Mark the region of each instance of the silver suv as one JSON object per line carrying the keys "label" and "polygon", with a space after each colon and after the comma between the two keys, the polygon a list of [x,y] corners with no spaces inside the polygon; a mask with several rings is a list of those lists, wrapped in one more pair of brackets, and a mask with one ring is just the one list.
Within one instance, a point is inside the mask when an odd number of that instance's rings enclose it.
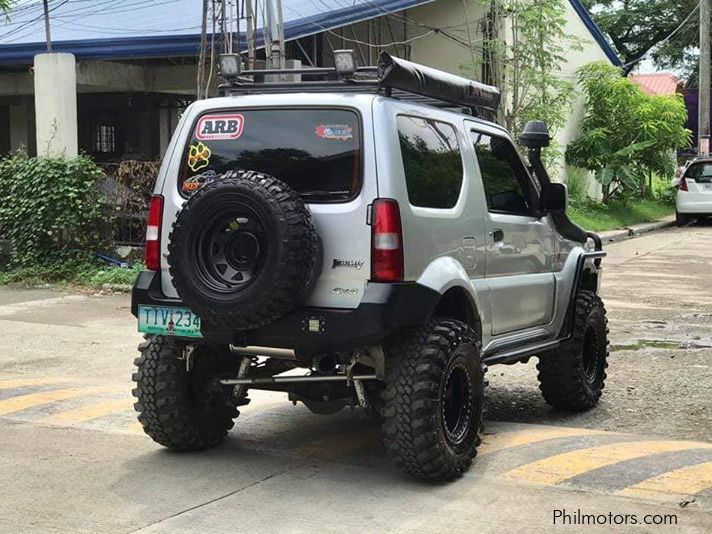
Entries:
{"label": "silver suv", "polygon": [[599,296],[601,240],[571,223],[566,216],[566,188],[549,180],[540,158],[550,136],[540,121],[528,124],[519,143],[529,148],[529,165],[523,161],[506,130],[479,117],[497,107],[500,92],[494,88],[382,54],[377,69],[355,68],[344,50],[337,67],[299,70],[303,82],[258,82],[264,71],[243,72],[223,87],[224,97],[195,102],[183,115],[161,168],[150,207],[146,246],[146,269],[134,286],[132,310],[145,337],[136,364],[136,408],[146,433],[162,445],[177,449],[203,449],[222,442],[252,388],[282,391],[317,413],[333,413],[347,406],[359,406],[382,424],[385,447],[397,464],[417,478],[449,481],[464,473],[475,455],[482,427],[486,366],[539,359],[539,383],[546,401],[562,410],[586,410],[598,403],[606,376],[608,347],[606,313]]}

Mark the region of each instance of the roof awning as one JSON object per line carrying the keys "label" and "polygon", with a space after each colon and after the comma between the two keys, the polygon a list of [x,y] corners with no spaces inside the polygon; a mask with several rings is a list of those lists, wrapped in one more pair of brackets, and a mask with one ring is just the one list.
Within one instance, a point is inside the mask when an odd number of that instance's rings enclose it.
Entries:
{"label": "roof awning", "polygon": [[[202,1],[194,0],[157,0],[149,2],[133,0],[98,0],[90,2],[73,0],[50,2],[53,47],[55,51],[73,53],[79,59],[115,59],[195,56],[199,48]],[[434,0],[283,0],[285,39],[289,41],[354,23],[399,12]],[[10,20],[0,24],[0,65],[14,65],[31,64],[35,55],[45,51],[42,3],[34,0],[19,0],[12,11]],[[260,30],[257,45],[262,46]],[[244,51],[245,44],[243,32],[241,46]]]}

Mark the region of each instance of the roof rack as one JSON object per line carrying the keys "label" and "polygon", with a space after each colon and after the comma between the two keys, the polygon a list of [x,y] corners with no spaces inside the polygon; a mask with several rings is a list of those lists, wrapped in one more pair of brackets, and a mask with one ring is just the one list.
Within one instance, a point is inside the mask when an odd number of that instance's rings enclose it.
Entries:
{"label": "roof rack", "polygon": [[[269,94],[295,92],[343,92],[383,94],[393,98],[445,108],[464,108],[476,116],[493,117],[496,113],[501,97],[499,89],[458,76],[395,57],[383,51],[379,56],[377,67],[356,67],[352,50],[336,50],[335,55],[335,67],[316,67],[301,69],[258,69],[239,72],[235,69],[228,73],[221,56],[221,70],[228,83],[220,87],[222,92],[227,95],[250,94]],[[303,81],[271,81],[286,76],[300,76]]]}

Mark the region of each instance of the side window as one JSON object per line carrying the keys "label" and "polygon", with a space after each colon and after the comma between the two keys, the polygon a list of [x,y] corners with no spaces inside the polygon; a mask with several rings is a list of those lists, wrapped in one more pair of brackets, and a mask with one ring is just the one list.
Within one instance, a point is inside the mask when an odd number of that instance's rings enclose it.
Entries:
{"label": "side window", "polygon": [[463,181],[463,165],[455,129],[451,124],[422,118],[402,115],[397,117],[398,132],[409,200],[413,206],[447,209],[455,206],[460,195]]}
{"label": "side window", "polygon": [[472,131],[471,133],[484,187],[488,211],[527,215],[532,214],[535,205],[533,185],[512,143],[507,139]]}

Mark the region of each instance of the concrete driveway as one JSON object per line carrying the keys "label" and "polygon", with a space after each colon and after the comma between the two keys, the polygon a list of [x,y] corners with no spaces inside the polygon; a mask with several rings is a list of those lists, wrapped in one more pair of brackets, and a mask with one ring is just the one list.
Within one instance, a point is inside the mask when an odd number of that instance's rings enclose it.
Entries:
{"label": "concrete driveway", "polygon": [[138,342],[127,296],[72,295],[46,290],[0,290],[0,532],[144,533],[313,532],[538,532],[567,531],[604,532],[708,532],[712,531],[712,344],[711,227],[693,227],[659,233],[609,246],[603,292],[611,318],[612,352],[607,388],[600,408],[587,414],[565,415],[549,410],[538,394],[534,364],[491,368],[486,436],[473,469],[460,481],[447,485],[428,485],[412,481],[389,465],[380,446],[378,428],[355,412],[345,411],[330,417],[313,415],[301,405],[292,406],[281,393],[251,392],[252,403],[244,408],[225,445],[214,450],[184,455],[163,450],[143,435],[132,411],[129,379]]}

